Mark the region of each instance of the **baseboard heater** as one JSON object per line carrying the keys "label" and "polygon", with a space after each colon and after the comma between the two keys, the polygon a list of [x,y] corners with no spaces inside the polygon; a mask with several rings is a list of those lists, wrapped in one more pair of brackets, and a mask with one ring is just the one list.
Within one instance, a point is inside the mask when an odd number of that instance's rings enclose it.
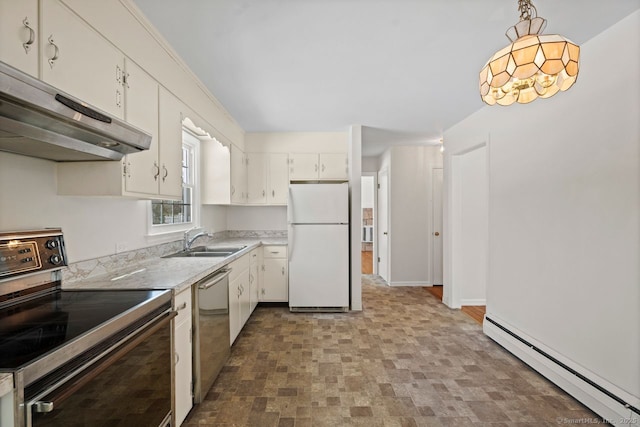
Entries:
{"label": "baseboard heater", "polygon": [[[640,413],[640,408],[595,382],[529,341],[515,333],[490,317],[485,316],[485,334],[510,352],[557,385],[564,389],[604,418],[608,422],[615,425],[621,425],[626,424],[624,420],[637,420]],[[560,384],[549,376],[558,377],[558,375],[546,375],[556,373],[552,370],[545,372],[544,365],[548,366],[549,362],[570,374],[580,381],[573,380],[564,377],[565,384]],[[501,332],[527,347],[527,349],[510,346],[506,336],[499,336]],[[590,393],[584,389],[590,387],[610,399],[609,403],[597,398],[597,393]],[[535,355],[542,356],[547,363],[542,365],[540,360]],[[527,350],[533,351],[534,355],[528,352],[522,353]],[[492,330],[494,326],[498,331]],[[579,382],[583,383],[581,388]]]}

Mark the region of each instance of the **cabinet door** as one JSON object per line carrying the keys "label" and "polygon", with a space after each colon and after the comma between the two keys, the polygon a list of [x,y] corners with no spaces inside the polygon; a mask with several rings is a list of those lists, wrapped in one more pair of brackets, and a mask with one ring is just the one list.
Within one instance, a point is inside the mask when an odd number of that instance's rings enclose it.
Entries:
{"label": "cabinet door", "polygon": [[33,76],[38,78],[38,0],[0,0],[0,57],[2,61]]}
{"label": "cabinet door", "polygon": [[319,155],[320,165],[320,171],[319,178],[327,180],[337,180],[348,179],[348,158],[346,154],[342,153],[322,153]]}
{"label": "cabinet door", "polygon": [[246,191],[247,181],[246,170],[245,155],[243,151],[234,145],[232,143],[231,148],[231,202],[234,203],[241,204],[246,202]]}
{"label": "cabinet door", "polygon": [[192,353],[191,330],[192,326],[190,321],[184,321],[175,327],[174,337],[175,365],[175,413],[176,425],[180,425],[186,417],[192,406],[193,399],[192,394]]}
{"label": "cabinet door", "polygon": [[58,0],[41,1],[40,53],[42,64],[41,68],[42,72],[41,79],[57,88],[118,118],[124,118],[124,102],[122,81],[124,61],[123,54],[96,32],[85,22]]}
{"label": "cabinet door", "polygon": [[211,140],[201,141],[201,155],[202,163],[201,177],[202,181],[201,200],[202,204],[222,204],[227,205],[230,203],[231,173],[231,161],[230,148],[215,140]]}
{"label": "cabinet door", "polygon": [[250,316],[251,312],[251,296],[250,298],[251,288],[249,280],[250,276],[249,268],[241,274],[240,281],[240,329],[242,329],[246,323]]}
{"label": "cabinet door", "polygon": [[141,193],[154,195],[159,193],[160,166],[158,164],[158,83],[139,67],[131,61],[126,60],[125,107],[125,120],[135,126],[151,134],[152,138],[149,150],[144,151],[126,156],[125,187],[127,192]]}
{"label": "cabinet door", "polygon": [[182,103],[164,88],[160,86],[159,93],[159,129],[158,136],[159,158],[158,156],[160,170],[159,181],[159,193],[166,198],[178,200],[182,198],[182,123],[184,107]]}
{"label": "cabinet door", "polygon": [[248,199],[248,204],[265,204],[267,201],[267,168],[266,155],[263,153],[247,153],[247,173],[248,183],[247,187]]}
{"label": "cabinet door", "polygon": [[288,300],[287,262],[287,258],[265,258],[263,264],[263,275],[261,285],[261,301],[272,302],[287,302]]}
{"label": "cabinet door", "polygon": [[258,303],[259,297],[259,287],[258,260],[257,251],[254,251],[251,255],[251,262],[249,272],[249,285],[250,313],[252,313],[256,307]]}
{"label": "cabinet door", "polygon": [[238,276],[237,278],[229,282],[229,315],[230,337],[230,344],[232,345],[237,337],[241,329],[240,324],[240,277]]}
{"label": "cabinet door", "polygon": [[318,154],[308,153],[293,153],[289,155],[289,178],[291,181],[298,180],[317,180],[319,167],[318,162]]}
{"label": "cabinet door", "polygon": [[287,205],[289,178],[288,154],[284,153],[273,153],[269,155],[269,164],[268,170],[269,172],[268,181],[267,204],[274,204]]}

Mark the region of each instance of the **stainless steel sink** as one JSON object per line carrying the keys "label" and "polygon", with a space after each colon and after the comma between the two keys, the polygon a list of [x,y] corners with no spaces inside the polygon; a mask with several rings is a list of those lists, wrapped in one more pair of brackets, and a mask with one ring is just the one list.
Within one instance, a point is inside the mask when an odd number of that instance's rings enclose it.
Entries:
{"label": "stainless steel sink", "polygon": [[247,247],[246,246],[234,247],[214,247],[198,246],[185,251],[181,251],[176,253],[164,256],[163,258],[182,257],[226,257],[231,255]]}

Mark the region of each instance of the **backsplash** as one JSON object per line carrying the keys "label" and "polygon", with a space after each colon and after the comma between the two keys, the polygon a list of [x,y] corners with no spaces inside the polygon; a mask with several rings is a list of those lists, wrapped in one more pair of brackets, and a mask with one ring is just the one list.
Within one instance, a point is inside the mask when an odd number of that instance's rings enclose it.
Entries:
{"label": "backsplash", "polygon": [[[139,249],[102,257],[73,263],[66,268],[62,270],[62,275],[63,283],[70,283],[89,278],[101,275],[121,269],[130,267],[140,263],[146,259],[159,257],[182,250],[183,239],[176,241]],[[200,244],[221,239],[234,238],[286,238],[287,234],[287,230],[259,230],[255,231],[235,230],[228,230],[226,231],[216,232],[209,240],[201,239],[197,242]]]}

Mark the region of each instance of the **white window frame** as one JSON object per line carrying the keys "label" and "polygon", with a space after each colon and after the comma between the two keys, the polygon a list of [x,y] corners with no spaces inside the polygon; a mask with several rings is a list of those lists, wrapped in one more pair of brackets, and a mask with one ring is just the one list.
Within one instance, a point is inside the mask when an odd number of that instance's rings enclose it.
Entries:
{"label": "white window frame", "polygon": [[148,236],[163,236],[172,237],[179,233],[181,234],[194,227],[199,227],[201,215],[200,192],[200,172],[199,168],[200,160],[200,140],[185,128],[183,128],[183,135],[182,146],[188,147],[192,156],[191,162],[192,168],[191,173],[193,174],[191,187],[192,189],[191,221],[177,224],[153,224],[152,202],[148,201]]}

